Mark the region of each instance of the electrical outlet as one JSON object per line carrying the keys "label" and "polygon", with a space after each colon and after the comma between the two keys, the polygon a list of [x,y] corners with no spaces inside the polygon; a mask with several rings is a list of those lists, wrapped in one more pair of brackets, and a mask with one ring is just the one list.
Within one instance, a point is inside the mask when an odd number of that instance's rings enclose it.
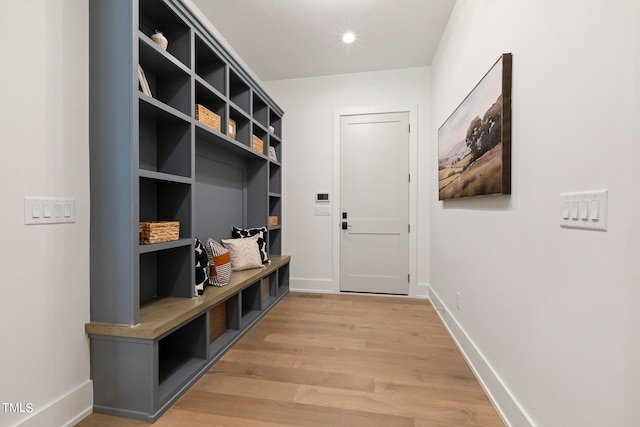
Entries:
{"label": "electrical outlet", "polygon": [[459,310],[461,309],[460,304],[461,295],[459,291],[456,291],[456,306],[457,310]]}

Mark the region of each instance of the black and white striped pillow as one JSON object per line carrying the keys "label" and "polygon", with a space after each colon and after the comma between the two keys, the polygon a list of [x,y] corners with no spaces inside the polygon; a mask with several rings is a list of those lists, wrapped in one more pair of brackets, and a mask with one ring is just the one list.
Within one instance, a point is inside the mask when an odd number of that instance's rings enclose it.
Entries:
{"label": "black and white striped pillow", "polygon": [[267,228],[265,227],[261,227],[244,229],[237,227],[232,227],[232,238],[243,238],[252,237],[257,235],[258,237],[257,241],[261,259],[261,263],[265,264],[270,262],[267,249],[267,244],[266,240]]}
{"label": "black and white striped pillow", "polygon": [[213,239],[209,238],[205,247],[211,268],[209,278],[209,284],[213,286],[219,287],[227,285],[229,283],[232,271],[230,253],[223,245]]}

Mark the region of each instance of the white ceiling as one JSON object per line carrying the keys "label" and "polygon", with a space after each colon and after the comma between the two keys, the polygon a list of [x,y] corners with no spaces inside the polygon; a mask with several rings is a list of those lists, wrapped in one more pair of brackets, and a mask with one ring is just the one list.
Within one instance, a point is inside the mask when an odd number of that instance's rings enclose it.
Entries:
{"label": "white ceiling", "polygon": [[[211,22],[259,78],[265,81],[283,79],[411,67],[429,66],[456,0],[191,0]],[[348,45],[341,42],[341,35],[346,31],[353,31],[357,38],[355,43]]]}

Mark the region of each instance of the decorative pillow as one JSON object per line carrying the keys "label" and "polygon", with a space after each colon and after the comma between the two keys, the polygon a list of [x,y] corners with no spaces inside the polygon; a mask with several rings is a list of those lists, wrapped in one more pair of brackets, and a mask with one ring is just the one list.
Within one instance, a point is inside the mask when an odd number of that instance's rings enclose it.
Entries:
{"label": "decorative pillow", "polygon": [[222,245],[218,242],[210,238],[208,239],[205,247],[208,257],[210,265],[209,284],[218,287],[227,285],[229,283],[231,275],[231,260],[229,251]]}
{"label": "decorative pillow", "polygon": [[267,228],[265,227],[254,228],[244,229],[236,227],[232,227],[232,238],[245,238],[255,236],[259,236],[257,241],[260,253],[261,260],[263,264],[268,263],[269,259],[267,249],[267,244],[266,240]]}
{"label": "decorative pillow", "polygon": [[251,237],[235,239],[223,239],[222,242],[225,248],[229,250],[231,258],[232,271],[237,271],[255,268],[263,267],[262,261],[260,255],[257,241],[259,237],[256,235]]}
{"label": "decorative pillow", "polygon": [[204,247],[199,239],[196,236],[195,241],[195,290],[197,295],[202,295],[204,291],[208,278],[209,262],[207,254]]}

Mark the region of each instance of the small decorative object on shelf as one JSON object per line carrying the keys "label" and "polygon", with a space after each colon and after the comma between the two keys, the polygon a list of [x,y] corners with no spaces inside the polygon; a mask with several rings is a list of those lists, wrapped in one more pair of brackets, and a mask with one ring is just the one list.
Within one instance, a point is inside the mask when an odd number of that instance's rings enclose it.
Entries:
{"label": "small decorative object on shelf", "polygon": [[268,221],[269,226],[277,226],[278,224],[278,216],[269,216]]}
{"label": "small decorative object on shelf", "polygon": [[274,161],[278,161],[276,153],[275,148],[274,146],[269,146],[268,149],[268,158]]}
{"label": "small decorative object on shelf", "polygon": [[179,234],[180,222],[176,221],[154,221],[150,222],[140,222],[139,227],[139,244],[150,244],[178,240]]}
{"label": "small decorative object on shelf", "polygon": [[221,128],[221,117],[200,104],[195,104],[195,118],[200,122],[210,127],[219,132],[220,132]]}
{"label": "small decorative object on shelf", "polygon": [[269,126],[269,130],[271,134],[272,132],[272,135],[275,131],[274,127],[273,126]]}
{"label": "small decorative object on shelf", "polygon": [[229,120],[228,129],[228,135],[233,139],[237,138],[236,137],[236,129],[237,129],[236,125],[236,121],[230,118]]}
{"label": "small decorative object on shelf", "polygon": [[163,33],[156,29],[154,34],[152,36],[151,34],[151,39],[164,50],[166,50],[168,45],[168,41],[164,35],[163,34]]}
{"label": "small decorative object on shelf", "polygon": [[263,140],[254,135],[252,135],[252,147],[253,149],[261,154],[264,154],[264,145]]}
{"label": "small decorative object on shelf", "polygon": [[140,86],[143,93],[148,96],[152,96],[149,85],[143,70],[141,66],[139,64],[138,66],[138,77]]}

